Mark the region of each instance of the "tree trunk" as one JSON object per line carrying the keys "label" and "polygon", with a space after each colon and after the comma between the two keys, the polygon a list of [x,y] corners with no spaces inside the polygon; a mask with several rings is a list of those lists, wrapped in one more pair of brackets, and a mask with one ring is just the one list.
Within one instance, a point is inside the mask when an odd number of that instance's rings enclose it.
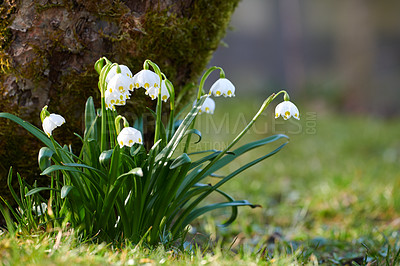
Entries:
{"label": "tree trunk", "polygon": [[[54,0],[2,0],[0,10],[0,112],[11,112],[41,128],[39,113],[42,107],[47,104],[50,111],[64,116],[67,122],[61,130],[55,131],[55,137],[62,143],[71,144],[78,139],[73,136],[73,132],[82,133],[82,120],[84,104],[88,96],[92,95],[99,102],[100,97],[97,87],[98,76],[93,67],[95,61],[103,55],[112,61],[129,66],[134,73],[142,68],[143,61],[148,58],[156,62],[175,86],[178,94],[183,85],[196,81],[202,72],[225,33],[231,15],[240,0],[117,0],[113,1],[97,0],[76,0],[72,1]],[[0,195],[6,195],[5,177],[11,164],[24,176],[32,180],[38,177],[36,157],[41,144],[19,127],[5,120],[0,120]],[[154,104],[147,96],[138,92],[124,109],[132,114],[142,112],[146,106]]]}

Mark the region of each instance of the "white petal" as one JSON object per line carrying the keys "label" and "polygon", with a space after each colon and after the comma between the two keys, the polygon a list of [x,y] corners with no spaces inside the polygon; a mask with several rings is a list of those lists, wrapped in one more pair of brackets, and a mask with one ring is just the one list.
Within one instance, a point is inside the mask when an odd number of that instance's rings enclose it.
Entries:
{"label": "white petal", "polygon": [[43,121],[42,126],[44,131],[48,136],[52,135],[52,131],[57,127],[55,123],[52,122],[49,116],[47,116]]}
{"label": "white petal", "polygon": [[134,128],[130,127],[127,127],[123,128],[117,138],[117,140],[121,148],[124,146],[126,146],[130,147],[134,144],[137,143],[142,144],[143,142],[142,136],[141,132]]}
{"label": "white petal", "polygon": [[61,124],[65,123],[65,119],[60,115],[56,114],[50,114],[50,115],[46,117],[43,121],[42,126],[44,131],[48,136],[52,135],[52,131],[57,127],[63,125]]}
{"label": "white petal", "polygon": [[[213,114],[215,109],[215,102],[212,98],[208,97],[209,98],[206,98],[202,106],[200,107],[199,114],[204,113],[202,112]],[[196,100],[193,105],[194,106],[196,104],[197,100]]]}
{"label": "white petal", "polygon": [[284,101],[276,106],[275,111],[275,118],[277,118],[280,116],[281,116],[286,120],[293,116],[294,118],[299,120],[299,113],[298,109],[292,102],[288,101]]}
{"label": "white petal", "polygon": [[161,84],[161,96],[163,101],[166,102],[170,96],[169,92],[165,83],[165,80],[163,80]]}
{"label": "white petal", "polygon": [[155,72],[154,72],[150,70],[145,70],[143,69],[133,76],[133,81],[135,88],[139,88],[141,87],[146,89],[147,90],[153,87],[159,88],[160,78]]}
{"label": "white petal", "polygon": [[150,96],[152,100],[155,100],[157,98],[158,94],[158,88],[154,87],[152,87],[146,91],[145,94]]}
{"label": "white petal", "polygon": [[[132,78],[132,73],[128,67],[124,65],[119,65],[119,66],[121,70],[121,74],[122,74],[128,77]],[[117,66],[113,66],[110,70],[106,77],[106,82],[109,83],[113,76],[117,74]]]}
{"label": "white petal", "polygon": [[49,116],[51,120],[55,125],[56,123],[56,126],[61,126],[64,122],[65,124],[65,120],[61,115],[55,114],[50,114],[50,116]]}
{"label": "white petal", "polygon": [[218,97],[219,96],[224,95],[224,97],[231,97],[235,96],[235,87],[228,79],[224,78],[220,78],[211,86],[210,91],[213,95]]}

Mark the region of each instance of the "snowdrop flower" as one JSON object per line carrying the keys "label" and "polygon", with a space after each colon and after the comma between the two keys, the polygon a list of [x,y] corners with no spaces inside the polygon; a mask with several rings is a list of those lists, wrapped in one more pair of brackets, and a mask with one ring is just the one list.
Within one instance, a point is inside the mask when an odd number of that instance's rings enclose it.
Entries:
{"label": "snowdrop flower", "polygon": [[220,78],[211,86],[210,93],[211,95],[211,93],[215,96],[219,96],[223,95],[225,97],[231,97],[235,96],[235,87],[228,79],[224,78]]}
{"label": "snowdrop flower", "polygon": [[[170,95],[166,86],[165,81],[166,80],[162,80],[161,85],[161,97],[164,102],[166,102],[170,96]],[[145,94],[150,96],[152,100],[155,100],[158,96],[158,92],[159,92],[158,88],[153,87],[149,89],[145,92]]]}
{"label": "snowdrop flower", "polygon": [[65,119],[60,115],[56,114],[53,113],[45,117],[42,123],[42,126],[45,133],[50,137],[52,134],[52,132],[55,128],[60,126],[65,123]]}
{"label": "snowdrop flower", "polygon": [[[43,202],[39,205],[41,206],[35,206],[35,204],[33,204],[32,211],[35,213],[39,216],[41,216],[41,215],[47,211],[47,204]],[[43,209],[43,213],[42,212]]]}
{"label": "snowdrop flower", "polygon": [[292,116],[296,119],[298,120],[300,119],[299,115],[299,111],[297,107],[292,102],[288,101],[284,101],[276,106],[275,111],[275,118],[278,118],[280,115],[286,120]]}
{"label": "snowdrop flower", "polygon": [[147,70],[143,69],[133,76],[133,83],[135,88],[140,88],[140,87],[144,88],[148,90],[152,88],[159,88],[160,78],[156,73],[150,70]]}
{"label": "snowdrop flower", "polygon": [[140,131],[132,127],[126,127],[122,129],[117,138],[117,140],[121,148],[124,146],[128,146],[129,147],[134,146],[132,145],[136,143],[140,144],[143,144],[142,137],[142,135]]}
{"label": "snowdrop flower", "polygon": [[129,90],[133,90],[133,79],[124,74],[120,73],[119,74],[115,74],[107,85],[107,88],[105,92],[105,99],[106,109],[115,110],[114,104],[115,105],[125,105],[127,99],[129,99],[130,93],[129,95]]}
{"label": "snowdrop flower", "polygon": [[[117,74],[117,65],[115,65],[110,69],[106,77],[106,83],[109,83],[112,78]],[[128,67],[124,65],[118,65],[120,68],[122,74],[130,78],[132,78],[132,73]]]}
{"label": "snowdrop flower", "polygon": [[[215,109],[215,101],[209,97],[208,97],[204,102],[202,106],[200,107],[199,114],[204,113],[202,112],[213,114]],[[196,100],[193,105],[195,105],[197,101],[198,100]]]}

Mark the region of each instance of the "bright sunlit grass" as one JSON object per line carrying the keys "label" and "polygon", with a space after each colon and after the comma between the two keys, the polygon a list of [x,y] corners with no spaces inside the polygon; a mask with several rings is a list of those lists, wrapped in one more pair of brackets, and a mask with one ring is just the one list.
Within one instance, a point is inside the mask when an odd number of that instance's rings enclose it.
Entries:
{"label": "bright sunlit grass", "polygon": [[[225,220],[224,212],[216,212],[212,215],[205,216],[192,226],[197,233],[191,234],[187,240],[194,245],[185,251],[157,249],[153,251],[129,245],[125,248],[80,243],[72,236],[62,235],[58,250],[53,249],[58,237],[22,236],[17,239],[3,236],[0,245],[2,263],[9,264],[24,262],[35,264],[51,263],[64,264],[101,264],[105,263],[138,264],[142,263],[184,265],[189,263],[219,265],[269,263],[279,265],[303,263],[312,264],[316,262],[329,264],[354,263],[362,264],[368,261],[391,264],[398,256],[400,215],[400,138],[400,122],[396,120],[337,115],[310,110],[300,105],[302,120],[284,124],[277,121],[267,128],[262,127],[274,121],[271,107],[248,135],[247,140],[255,140],[277,133],[286,133],[292,141],[277,155],[238,176],[222,188],[238,200],[245,198],[254,203],[261,204],[263,209],[240,208],[238,220],[227,229],[220,229],[215,225]],[[222,105],[217,109],[211,121],[205,115],[200,118],[198,127],[203,133],[203,143],[210,146],[217,145],[223,146],[225,141],[242,129],[244,123],[237,118],[249,121],[258,104],[248,105],[232,110],[227,118],[224,114]],[[236,162],[236,168],[259,155],[266,154],[266,150],[254,150]],[[211,123],[218,125],[219,134],[213,134],[214,127]],[[233,169],[221,169],[220,175]],[[218,178],[210,178],[209,183],[215,183]]]}

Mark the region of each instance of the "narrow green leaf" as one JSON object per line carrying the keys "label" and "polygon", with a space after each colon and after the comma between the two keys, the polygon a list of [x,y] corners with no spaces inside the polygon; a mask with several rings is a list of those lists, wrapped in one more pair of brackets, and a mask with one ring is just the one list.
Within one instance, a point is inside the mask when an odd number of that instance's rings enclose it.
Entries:
{"label": "narrow green leaf", "polygon": [[40,170],[43,171],[48,167],[51,165],[51,157],[53,156],[54,152],[54,151],[47,147],[42,147],[39,151],[38,158],[38,162]]}
{"label": "narrow green leaf", "polygon": [[96,140],[97,136],[97,131],[96,122],[98,117],[97,116],[96,111],[94,105],[93,98],[89,97],[86,102],[85,109],[85,125],[84,138],[87,139],[91,138]]}
{"label": "narrow green leaf", "polygon": [[42,191],[49,190],[57,191],[59,190],[55,188],[45,187],[38,187],[36,188],[35,188],[31,190],[27,193],[26,192],[25,197],[35,194]]}
{"label": "narrow green leaf", "polygon": [[74,172],[83,173],[82,171],[76,168],[71,166],[61,165],[52,165],[44,170],[40,175],[48,175],[53,172],[56,171],[67,171]]}
{"label": "narrow green leaf", "polygon": [[[180,230],[178,229],[188,225],[183,222],[187,217],[200,202],[212,192],[231,179],[245,170],[273,155],[280,151],[288,142],[285,142],[277,148],[271,152],[252,161],[239,168],[221,180],[210,189],[205,192],[192,202],[185,210],[180,216],[175,223],[172,230],[174,235]],[[191,186],[187,184],[183,192],[187,191]]]}
{"label": "narrow green leaf", "polygon": [[184,164],[192,162],[191,161],[191,160],[187,154],[185,153],[182,154],[173,161],[169,168],[170,170],[171,168],[171,170],[179,167]]}
{"label": "narrow green leaf", "polygon": [[206,95],[201,97],[199,101],[197,101],[193,108],[191,110],[186,116],[167,145],[157,156],[155,160],[158,161],[162,160],[165,161],[169,159],[170,159],[178,145],[181,141],[184,136],[185,133],[190,126],[197,115],[199,111],[201,106],[204,102],[205,100],[208,96]]}
{"label": "narrow green leaf", "polygon": [[[0,212],[2,213],[3,217],[6,222],[7,229],[11,235],[14,235],[16,228],[14,224],[13,220],[10,215],[9,212],[9,210],[3,207],[1,203],[0,205]],[[0,195],[1,201],[2,199],[5,203],[5,201]]]}
{"label": "narrow green leaf", "polygon": [[119,145],[116,145],[113,151],[109,173],[108,177],[109,175],[110,184],[114,183],[118,175],[120,164],[119,166],[120,156],[120,149]]}
{"label": "narrow green leaf", "polygon": [[118,193],[121,188],[121,187],[125,180],[129,175],[133,175],[135,177],[141,177],[143,176],[143,172],[141,168],[135,168],[130,171],[119,176],[116,179],[109,193],[107,193],[102,210],[101,211],[101,215],[102,221],[99,223],[101,223],[103,227],[107,222],[112,210],[113,210],[113,206],[118,195]]}
{"label": "narrow green leaf", "polygon": [[7,184],[11,193],[11,194],[15,201],[19,206],[22,206],[22,204],[21,200],[17,195],[14,189],[13,190],[12,177],[13,171],[11,166],[10,168],[7,179]]}
{"label": "narrow green leaf", "polygon": [[237,201],[227,202],[221,203],[211,204],[194,210],[187,216],[183,223],[183,225],[187,225],[188,224],[201,215],[214,210],[216,209],[230,207],[246,206],[250,206],[252,208],[260,207],[260,205],[256,205],[252,204],[246,200],[241,200]]}
{"label": "narrow green leaf", "polygon": [[73,186],[65,185],[64,185],[61,190],[61,199],[64,199],[74,187]]}
{"label": "narrow green leaf", "polygon": [[201,132],[198,130],[193,128],[191,129],[186,131],[184,135],[185,136],[189,136],[187,135],[194,134],[196,135],[200,138],[194,143],[196,144],[200,142],[202,138]]}
{"label": "narrow green leaf", "polygon": [[14,115],[7,113],[0,113],[0,118],[5,118],[10,120],[18,124],[24,128],[30,133],[40,140],[41,141],[47,146],[52,149],[53,146],[51,141],[45,133],[41,130],[29,123]]}
{"label": "narrow green leaf", "polygon": [[106,174],[100,170],[98,169],[85,164],[71,163],[66,163],[63,165],[68,166],[79,168],[83,168],[86,169],[91,170],[99,174],[102,178],[106,178]]}

